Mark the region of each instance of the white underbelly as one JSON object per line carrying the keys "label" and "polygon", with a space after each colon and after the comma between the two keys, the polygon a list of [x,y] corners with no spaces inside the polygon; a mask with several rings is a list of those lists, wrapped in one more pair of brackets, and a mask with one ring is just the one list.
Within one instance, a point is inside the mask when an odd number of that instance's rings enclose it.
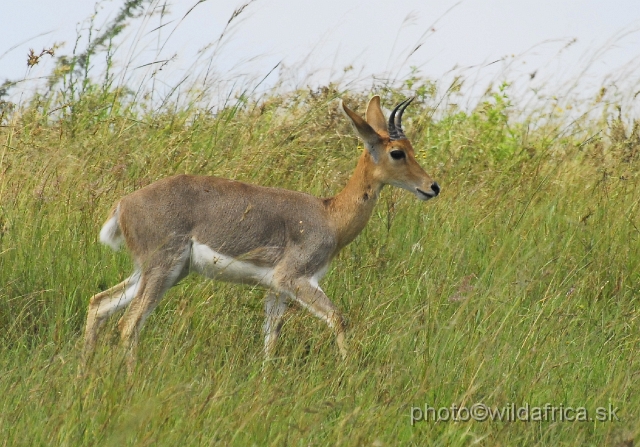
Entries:
{"label": "white underbelly", "polygon": [[273,281],[274,269],[269,267],[258,266],[249,262],[238,260],[232,257],[219,253],[205,245],[193,240],[191,254],[191,270],[201,274],[212,279],[239,283],[258,284],[266,286],[273,286]]}

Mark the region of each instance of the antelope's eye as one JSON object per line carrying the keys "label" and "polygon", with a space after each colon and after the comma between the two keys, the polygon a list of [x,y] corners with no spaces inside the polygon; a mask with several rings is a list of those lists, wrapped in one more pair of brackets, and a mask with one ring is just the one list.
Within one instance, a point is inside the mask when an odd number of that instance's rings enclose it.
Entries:
{"label": "antelope's eye", "polygon": [[405,152],[401,150],[393,150],[390,152],[390,156],[395,160],[397,160],[404,159],[406,156]]}

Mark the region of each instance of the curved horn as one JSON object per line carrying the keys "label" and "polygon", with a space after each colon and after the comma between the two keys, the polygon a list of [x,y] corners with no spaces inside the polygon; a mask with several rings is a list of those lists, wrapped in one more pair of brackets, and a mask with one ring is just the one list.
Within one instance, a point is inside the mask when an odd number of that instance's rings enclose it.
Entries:
{"label": "curved horn", "polygon": [[401,123],[402,116],[407,106],[413,101],[414,97],[412,97],[402,102],[395,107],[390,116],[388,125],[389,129],[389,135],[391,140],[397,140],[406,139],[408,138],[404,135]]}
{"label": "curved horn", "polygon": [[411,97],[406,101],[404,103],[398,114],[395,119],[395,126],[397,131],[400,136],[401,139],[407,139],[407,137],[405,136],[403,131],[401,122],[403,113],[409,104],[413,101],[415,97]]}

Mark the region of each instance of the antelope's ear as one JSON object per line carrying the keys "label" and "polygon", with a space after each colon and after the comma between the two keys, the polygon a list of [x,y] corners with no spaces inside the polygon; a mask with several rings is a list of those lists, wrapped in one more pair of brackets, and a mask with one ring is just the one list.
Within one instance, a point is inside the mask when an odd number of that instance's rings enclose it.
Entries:
{"label": "antelope's ear", "polygon": [[340,108],[350,121],[358,136],[362,139],[367,150],[375,162],[377,163],[381,155],[384,150],[382,140],[379,134],[363,119],[347,107],[341,99]]}
{"label": "antelope's ear", "polygon": [[377,94],[370,99],[366,112],[365,117],[367,122],[377,133],[384,132],[388,133],[388,129],[386,120],[381,109],[380,102],[380,98]]}

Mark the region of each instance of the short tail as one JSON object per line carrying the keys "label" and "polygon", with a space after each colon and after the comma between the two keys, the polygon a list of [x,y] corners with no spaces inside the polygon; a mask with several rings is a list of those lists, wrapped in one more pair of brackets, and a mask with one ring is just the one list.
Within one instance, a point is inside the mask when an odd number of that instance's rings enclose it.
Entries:
{"label": "short tail", "polygon": [[123,243],[124,239],[119,223],[120,205],[118,204],[112,212],[110,216],[101,229],[99,238],[102,243],[110,247],[115,251],[119,250]]}

